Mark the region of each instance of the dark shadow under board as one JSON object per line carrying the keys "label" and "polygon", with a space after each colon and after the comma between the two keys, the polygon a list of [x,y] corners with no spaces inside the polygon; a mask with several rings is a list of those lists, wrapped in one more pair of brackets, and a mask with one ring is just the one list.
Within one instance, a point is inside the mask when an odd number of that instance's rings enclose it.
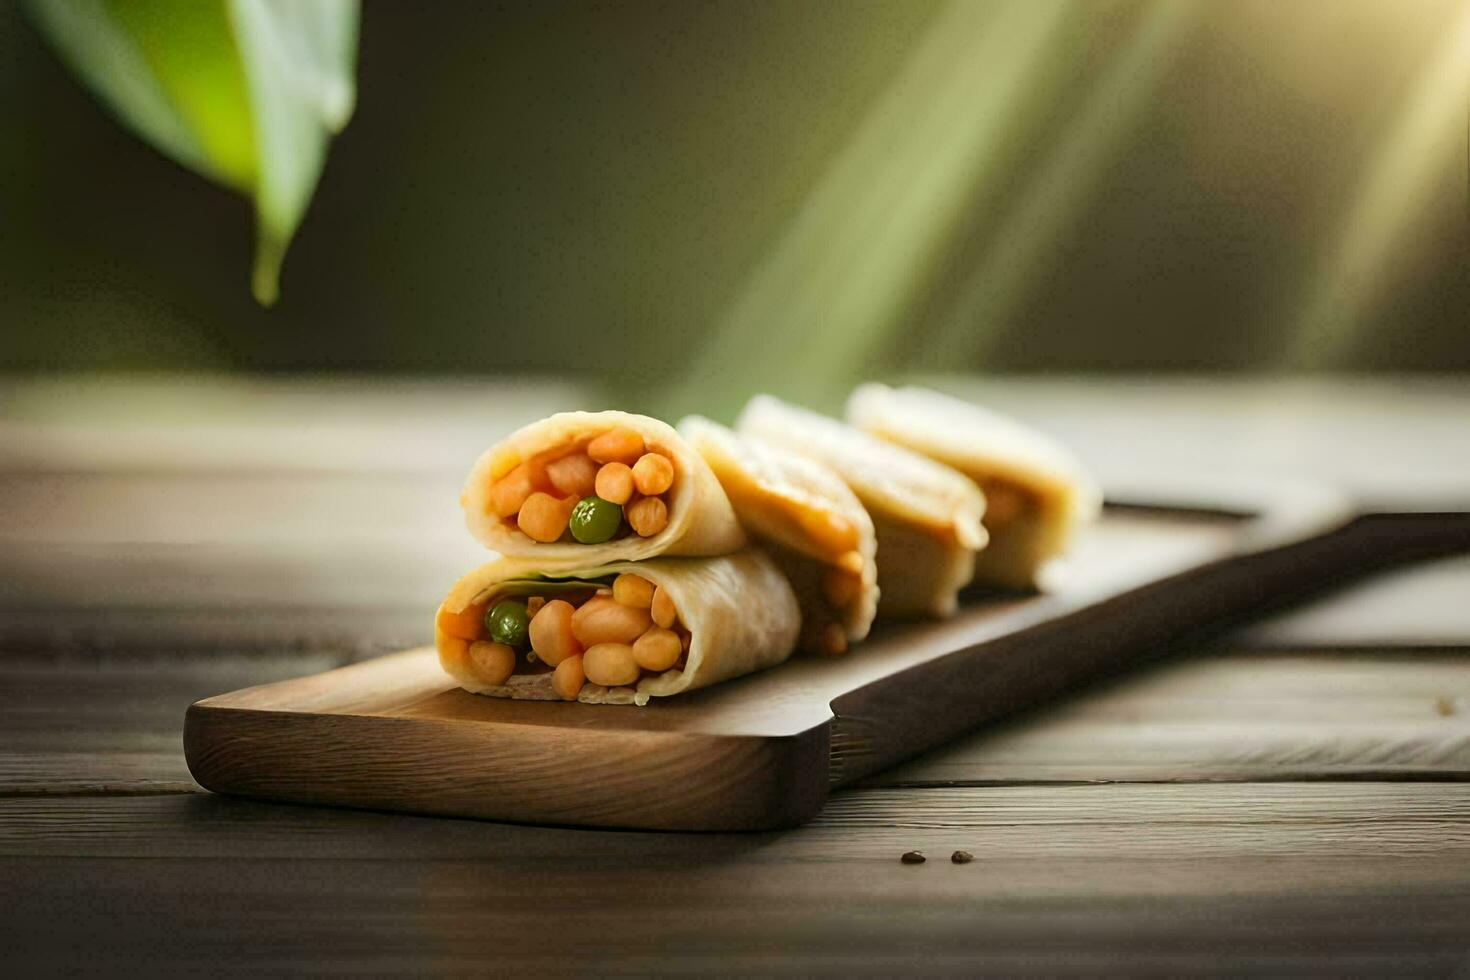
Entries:
{"label": "dark shadow under board", "polygon": [[1151,505],[1113,505],[1077,548],[1058,589],[1042,595],[968,595],[958,616],[942,622],[884,624],[845,657],[833,661],[799,658],[765,672],[640,707],[496,700],[465,693],[441,672],[432,648],[415,649],[314,675],[206,698],[188,709],[184,738],[188,765],[199,784],[220,793],[289,801],[540,823],[673,830],[757,830],[799,824],[820,810],[831,787],[855,781],[964,732],[1101,675],[1125,669],[1183,635],[1244,619],[1351,571],[1449,543],[1470,548],[1464,517],[1446,514],[1444,527],[1428,524],[1394,535],[1356,520],[1334,494],[1295,485],[1261,485],[1219,494],[1189,488],[1154,491]]}

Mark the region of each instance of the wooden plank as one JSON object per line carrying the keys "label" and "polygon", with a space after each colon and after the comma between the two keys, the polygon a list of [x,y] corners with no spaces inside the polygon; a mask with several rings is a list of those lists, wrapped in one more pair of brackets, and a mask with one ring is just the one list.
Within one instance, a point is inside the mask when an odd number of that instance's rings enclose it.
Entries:
{"label": "wooden plank", "polygon": [[457,506],[460,478],[405,474],[253,474],[249,473],[0,474],[0,592],[0,641],[10,647],[95,647],[144,649],[311,645],[317,648],[356,641],[382,649],[399,648],[423,636],[424,609],[435,607],[448,583],[487,557],[466,532]]}
{"label": "wooden plank", "polygon": [[[1188,894],[1164,898],[1079,895],[1073,890],[1123,869],[1112,862],[1089,867],[1082,879],[1071,867],[1044,865],[1054,878],[1050,895],[1013,895],[997,887],[977,896],[960,877],[967,869],[948,866],[828,877],[825,886],[802,886],[800,870],[697,864],[689,870],[610,875],[600,861],[572,874],[451,861],[420,868],[409,863],[242,861],[222,866],[210,860],[17,859],[0,862],[0,893],[8,908],[7,965],[24,976],[75,971],[168,975],[253,976],[328,972],[355,975],[648,976],[652,975],[815,976],[997,975],[1004,976],[1194,975],[1453,976],[1470,952],[1463,931],[1468,892],[1451,882],[1312,894]],[[1002,864],[971,872],[971,879],[1022,873],[1021,865]],[[913,888],[874,887],[874,878],[911,873]],[[1304,877],[1308,886],[1334,880],[1321,872]],[[1397,868],[1375,860],[1380,874]],[[514,880],[537,882],[525,891]]]}
{"label": "wooden plank", "polygon": [[[1244,857],[1282,856],[1302,861],[1437,858],[1447,861],[1446,874],[1470,860],[1470,785],[1459,783],[1259,783],[1143,784],[1039,786],[866,787],[835,792],[823,813],[802,828],[754,833],[652,834],[475,821],[249,801],[204,794],[86,798],[61,796],[0,799],[0,857],[183,857],[239,859],[406,861],[483,860],[515,866],[574,870],[590,861],[637,870],[636,861],[652,860],[665,870],[687,860],[729,861],[776,867],[830,858],[884,866],[912,847],[947,859],[945,847],[971,850],[982,868],[993,860],[1219,861],[1231,887],[1262,893],[1291,886],[1291,873],[1230,873],[1223,865]],[[1111,894],[1187,894],[1216,887],[1191,875],[1159,879],[1141,872],[1106,884]],[[1333,872],[1342,887],[1372,885],[1373,877],[1346,865]],[[985,888],[1046,888],[1043,875],[985,883]],[[1425,870],[1424,882],[1447,880],[1440,872]]]}
{"label": "wooden plank", "polygon": [[[751,835],[636,834],[492,824],[234,801],[205,796],[0,800],[0,898],[7,905],[8,961],[40,970],[107,962],[110,967],[260,973],[316,967],[381,973],[513,968],[518,975],[566,972],[892,973],[913,971],[1057,973],[1267,969],[1444,974],[1470,954],[1463,913],[1470,899],[1470,785],[1362,784],[1094,786],[859,790],[837,794],[825,815],[801,830]],[[915,847],[931,855],[925,865],[902,865],[897,855]],[[954,866],[945,857],[956,847],[975,853],[974,863]]]}
{"label": "wooden plank", "polygon": [[[1379,653],[1278,655],[1214,650],[1154,666],[961,740],[869,780],[875,785],[1068,781],[1470,778],[1470,656],[1416,653]],[[193,791],[197,788],[184,763],[180,733],[184,709],[203,694],[220,688],[309,675],[345,662],[345,655],[219,655],[208,656],[6,656],[0,659],[0,687],[15,695],[0,719],[0,794]]]}
{"label": "wooden plank", "polygon": [[1266,649],[1417,647],[1470,648],[1470,555],[1459,555],[1388,570],[1242,630],[1231,638],[1233,643]]}
{"label": "wooden plank", "polygon": [[424,610],[436,606],[448,584],[488,555],[465,531],[456,502],[461,476],[438,473],[205,473],[0,473],[0,495],[8,504],[0,513],[0,641],[7,646],[129,649],[306,646],[317,649],[351,644],[380,650],[399,648],[424,636]]}
{"label": "wooden plank", "polygon": [[[1272,655],[1214,650],[1156,665],[959,741],[869,779],[872,785],[1072,781],[1154,781],[1404,778],[1470,778],[1470,656],[1383,653]],[[344,655],[220,655],[201,656],[0,657],[0,687],[17,695],[0,718],[0,795],[195,791],[182,754],[181,727],[185,706],[212,690],[312,674],[343,663]]]}
{"label": "wooden plank", "polygon": [[[1403,778],[1470,778],[1470,657],[1413,653],[1274,655],[1212,651],[1151,667],[954,743],[870,779],[873,785],[1071,781],[1153,781]],[[219,655],[203,657],[15,658],[0,659],[0,687],[18,695],[0,721],[0,794],[191,791],[197,788],[183,760],[180,732],[184,708],[203,693],[224,687],[312,674],[342,662],[329,655]]]}
{"label": "wooden plank", "polygon": [[1000,727],[977,732],[914,761],[869,778],[869,785],[904,786],[962,783],[1062,781],[1167,781],[1409,778],[1470,779],[1470,655],[1406,653],[1280,655],[1218,652],[1164,663],[1026,715]]}
{"label": "wooden plank", "polygon": [[8,692],[5,711],[0,712],[0,795],[193,792],[198,790],[184,763],[181,735],[183,718],[189,704],[222,685],[260,683],[318,672],[345,663],[346,654],[175,656],[114,656],[18,655],[11,653],[0,656],[0,689]]}

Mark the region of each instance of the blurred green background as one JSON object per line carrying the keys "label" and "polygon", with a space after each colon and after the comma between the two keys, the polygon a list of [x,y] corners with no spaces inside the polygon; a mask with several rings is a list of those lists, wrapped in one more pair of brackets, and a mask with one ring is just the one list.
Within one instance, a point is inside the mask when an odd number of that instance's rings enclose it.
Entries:
{"label": "blurred green background", "polygon": [[356,113],[331,148],[320,184],[285,262],[278,305],[263,309],[249,294],[253,223],[248,202],[170,162],[114,122],[10,4],[0,6],[0,304],[0,369],[10,374],[78,370],[573,375],[598,382],[622,404],[723,414],[758,388],[829,404],[858,377],[916,372],[1433,371],[1470,370],[1470,265],[1467,261],[1467,108],[1470,104],[1470,5],[1461,0],[1245,0],[706,3],[368,3],[362,7]]}

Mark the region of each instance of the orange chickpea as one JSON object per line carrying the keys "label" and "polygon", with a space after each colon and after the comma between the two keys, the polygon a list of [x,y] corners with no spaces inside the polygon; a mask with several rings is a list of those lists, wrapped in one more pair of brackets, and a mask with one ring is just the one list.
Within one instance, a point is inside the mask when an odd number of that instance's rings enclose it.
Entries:
{"label": "orange chickpea", "polygon": [[643,577],[630,573],[623,573],[618,575],[613,584],[613,598],[621,604],[647,610],[651,606],[655,585]]}
{"label": "orange chickpea", "polygon": [[614,461],[603,465],[596,475],[594,484],[596,495],[615,504],[622,505],[628,502],[634,491],[634,479],[630,467],[623,463]]}
{"label": "orange chickpea", "polygon": [[552,679],[553,690],[564,700],[572,701],[576,700],[585,682],[583,655],[578,654],[566,658],[556,665]]}
{"label": "orange chickpea", "polygon": [[679,636],[671,630],[655,626],[639,637],[632,646],[633,656],[638,665],[645,670],[661,672],[673,667],[683,652]]}
{"label": "orange chickpea", "polygon": [[574,499],[560,500],[541,491],[531,494],[522,506],[517,521],[520,530],[536,541],[545,543],[556,542],[566,529]]}
{"label": "orange chickpea", "polygon": [[659,586],[655,590],[651,603],[650,612],[652,620],[663,628],[672,628],[677,620],[677,611],[674,603],[670,595],[663,587]]}
{"label": "orange chickpea", "polygon": [[471,603],[458,613],[451,613],[441,605],[436,616],[436,626],[445,634],[462,639],[472,641],[478,639],[483,629],[483,621],[487,603]]}
{"label": "orange chickpea", "polygon": [[625,517],[632,529],[641,537],[651,537],[663,531],[668,526],[668,513],[666,504],[660,497],[643,497],[625,507]]}
{"label": "orange chickpea", "polygon": [[571,628],[576,639],[585,649],[599,644],[612,643],[630,644],[645,632],[653,623],[648,611],[621,604],[610,598],[596,597],[583,604],[572,616]]}
{"label": "orange chickpea", "polygon": [[672,486],[674,474],[672,462],[664,455],[655,452],[651,452],[641,456],[631,470],[636,488],[640,494],[651,496],[664,493]]}
{"label": "orange chickpea", "polygon": [[849,606],[856,598],[861,586],[861,581],[842,568],[829,568],[823,573],[822,586],[824,595],[830,605],[839,609]]}
{"label": "orange chickpea", "polygon": [[626,686],[635,683],[640,675],[640,669],[633,655],[632,646],[622,643],[601,643],[589,648],[583,656],[583,667],[587,680],[608,687]]}
{"label": "orange chickpea", "polygon": [[528,478],[534,489],[544,491],[552,489],[547,470],[548,463],[554,458],[554,451],[547,451],[532,456],[523,464],[526,469]]}
{"label": "orange chickpea", "polygon": [[595,482],[599,467],[597,463],[585,454],[575,453],[550,462],[546,466],[547,479],[561,496],[575,496],[580,499],[593,493]]}
{"label": "orange chickpea", "polygon": [[632,429],[620,427],[609,430],[591,440],[587,447],[587,454],[598,463],[619,462],[629,465],[635,463],[644,452],[645,446],[642,436]]}
{"label": "orange chickpea", "polygon": [[570,603],[564,600],[553,600],[548,602],[534,615],[529,624],[528,633],[532,648],[542,661],[555,667],[568,658],[582,654],[583,645],[577,640],[572,627],[572,622],[575,611]]}
{"label": "orange chickpea", "polygon": [[491,487],[489,495],[489,507],[499,517],[509,517],[517,513],[535,489],[532,483],[530,470],[525,464],[521,464],[504,476]]}
{"label": "orange chickpea", "polygon": [[485,683],[498,686],[504,684],[512,674],[516,663],[516,655],[514,649],[502,644],[486,641],[478,641],[471,644],[468,650],[468,659],[478,677]]}

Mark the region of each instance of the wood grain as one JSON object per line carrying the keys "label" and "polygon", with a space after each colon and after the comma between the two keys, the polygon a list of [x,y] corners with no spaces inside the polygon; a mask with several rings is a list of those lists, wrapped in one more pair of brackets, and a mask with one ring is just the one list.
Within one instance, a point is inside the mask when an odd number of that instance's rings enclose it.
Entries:
{"label": "wood grain", "polygon": [[1388,570],[1359,582],[1351,583],[1319,599],[1250,626],[1232,638],[1235,644],[1278,650],[1298,650],[1311,647],[1330,649],[1380,649],[1391,647],[1470,649],[1470,583],[1470,555],[1462,554]]}
{"label": "wood grain", "polygon": [[[1407,778],[1470,779],[1470,655],[1379,652],[1268,654],[1218,649],[1188,651],[962,739],[869,778],[868,785],[926,785],[1095,781],[1160,781]],[[0,795],[197,792],[184,760],[178,721],[187,705],[211,690],[319,673],[342,662],[342,656],[216,654],[209,657],[179,656],[0,657],[0,687],[17,695],[0,718]]]}
{"label": "wood grain", "polygon": [[967,737],[909,763],[871,777],[866,785],[901,786],[1023,782],[1470,778],[1470,655],[1379,654],[1281,654],[1218,653],[1171,661]]}
{"label": "wood grain", "polygon": [[[978,856],[1021,862],[1046,858],[1208,860],[1289,854],[1306,861],[1326,856],[1399,859],[1435,855],[1455,866],[1470,859],[1470,783],[1329,782],[1265,784],[1154,784],[968,787],[865,787],[835,792],[823,813],[802,828],[753,833],[643,833],[613,830],[545,827],[233,800],[202,794],[99,798],[35,797],[0,800],[0,857],[190,857],[301,860],[352,858],[379,861],[485,860],[514,866],[572,870],[584,864],[654,861],[666,869],[684,862],[718,864],[735,856],[748,863],[777,866],[839,852],[847,859],[897,864],[896,842],[932,849],[949,840]],[[1109,886],[1109,893],[1183,894],[1201,883],[1184,878],[1158,879],[1143,874]],[[1272,873],[1254,880],[1231,873],[1231,887],[1267,892],[1289,884],[1289,875]],[[1371,884],[1372,876],[1346,866],[1335,872],[1342,886]],[[1046,891],[1044,875],[1027,876],[1031,888]],[[1022,887],[1019,879],[985,887]]]}
{"label": "wood grain", "polygon": [[182,655],[20,655],[0,654],[0,689],[8,693],[5,710],[0,713],[0,795],[189,792],[198,791],[183,759],[180,719],[190,703],[223,686],[258,683],[316,673],[346,663],[346,654],[224,655],[201,657]]}
{"label": "wood grain", "polygon": [[[1469,952],[1462,930],[1467,893],[1451,882],[1340,892],[1304,865],[1292,865],[1303,885],[1324,889],[1272,895],[1197,892],[1169,898],[1075,897],[1064,885],[1080,890],[1123,868],[1112,862],[1089,867],[1086,874],[1051,863],[1056,891],[1048,897],[978,894],[931,879],[905,893],[871,885],[874,875],[844,876],[825,889],[787,886],[802,873],[827,870],[826,864],[748,872],[754,881],[740,888],[738,863],[727,873],[654,873],[601,877],[601,868],[547,875],[456,863],[422,866],[351,861],[289,862],[254,858],[232,864],[226,887],[213,860],[16,859],[5,863],[0,893],[15,909],[7,962],[25,975],[118,970],[150,975],[252,976],[330,973],[375,976],[472,975],[559,976],[977,976],[1457,976]],[[507,878],[537,881],[529,898],[565,909],[573,929],[529,902]],[[1411,869],[1406,862],[1375,862],[1382,875]],[[1004,866],[977,873],[1007,878],[1019,868]]]}
{"label": "wood grain", "polygon": [[[663,972],[900,973],[917,970],[1061,973],[1312,968],[1443,975],[1470,953],[1463,917],[1470,891],[1470,786],[1397,784],[1281,785],[1258,787],[1212,785],[858,790],[839,793],[818,820],[799,830],[758,834],[644,834],[518,826],[239,802],[204,796],[0,800],[0,896],[7,905],[11,962],[50,970],[108,961],[148,969],[272,972],[320,966],[380,973],[514,968],[518,974]],[[917,847],[931,855],[927,865],[902,866],[897,855]],[[944,859],[957,846],[975,853],[975,863],[957,867]]]}

